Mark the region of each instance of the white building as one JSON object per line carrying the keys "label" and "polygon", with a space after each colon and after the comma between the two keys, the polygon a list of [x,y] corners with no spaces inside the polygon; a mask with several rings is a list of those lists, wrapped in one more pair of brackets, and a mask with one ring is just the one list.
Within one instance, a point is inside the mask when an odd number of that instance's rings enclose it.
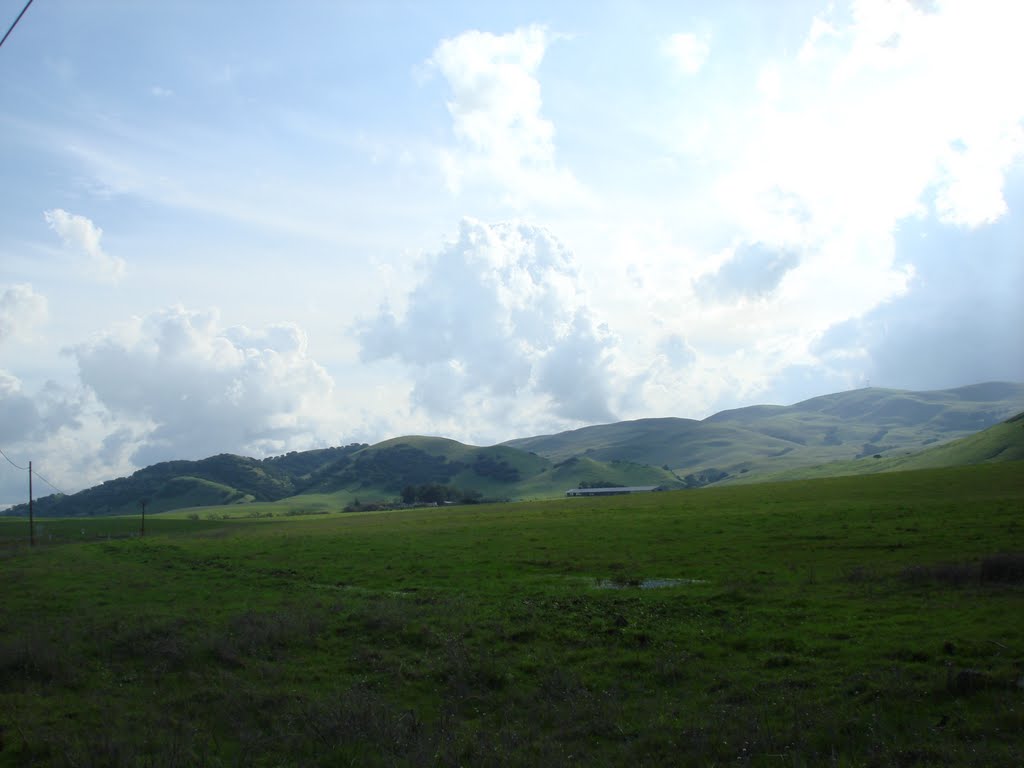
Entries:
{"label": "white building", "polygon": [[613,487],[591,488],[577,488],[566,491],[566,496],[570,497],[581,496],[603,496],[649,492],[657,490],[659,486],[635,486],[631,487]]}

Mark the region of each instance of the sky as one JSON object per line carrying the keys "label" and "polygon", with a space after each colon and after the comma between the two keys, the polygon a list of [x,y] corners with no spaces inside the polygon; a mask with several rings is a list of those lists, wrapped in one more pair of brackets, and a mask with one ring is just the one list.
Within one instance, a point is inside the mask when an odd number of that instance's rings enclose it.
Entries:
{"label": "sky", "polygon": [[[656,416],[700,417],[755,402],[786,404],[863,385],[934,390],[992,380],[1024,381],[1024,45],[1024,4],[1013,0],[895,0],[480,2],[36,0],[0,50],[0,448],[18,467],[34,461],[37,496],[55,488],[70,493],[156,462],[229,452],[258,457],[411,434],[443,435],[479,446],[597,423]],[[0,460],[0,506],[25,500],[26,473]],[[4,31],[25,5],[23,0],[0,0]]]}

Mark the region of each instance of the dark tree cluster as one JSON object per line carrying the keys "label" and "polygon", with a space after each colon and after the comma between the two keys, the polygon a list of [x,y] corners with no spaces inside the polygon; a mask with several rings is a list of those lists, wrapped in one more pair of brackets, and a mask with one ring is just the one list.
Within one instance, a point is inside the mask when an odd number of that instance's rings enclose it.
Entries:
{"label": "dark tree cluster", "polygon": [[477,503],[481,498],[481,493],[471,490],[461,490],[453,486],[433,483],[416,486],[408,485],[403,488],[401,494],[403,503],[408,504],[422,503],[427,504],[439,504],[447,502],[470,503]]}
{"label": "dark tree cluster", "polygon": [[478,475],[502,482],[515,482],[521,479],[520,471],[503,459],[498,458],[485,454],[478,454],[473,464],[473,471]]}

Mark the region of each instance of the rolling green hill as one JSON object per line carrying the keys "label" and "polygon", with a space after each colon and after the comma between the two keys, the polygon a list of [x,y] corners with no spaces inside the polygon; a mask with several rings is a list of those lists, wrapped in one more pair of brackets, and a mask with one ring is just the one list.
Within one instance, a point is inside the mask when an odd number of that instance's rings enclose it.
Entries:
{"label": "rolling green hill", "polygon": [[842,461],[791,469],[772,474],[732,478],[726,483],[757,482],[776,482],[837,476],[874,474],[886,472],[941,468],[1010,461],[1024,461],[1024,411],[1014,417],[974,434],[915,453],[906,453],[889,457],[866,457],[850,461]]}
{"label": "rolling green hill", "polygon": [[[40,516],[73,517],[91,515],[135,514],[144,499],[147,503],[147,511],[158,512],[188,507],[279,500],[303,491],[315,470],[363,446],[352,445],[341,448],[332,448],[296,453],[260,460],[228,454],[222,454],[197,461],[176,461],[162,462],[137,471],[128,477],[115,479],[70,495],[55,494],[34,500],[34,513]],[[9,509],[7,514],[28,515],[27,503]]]}
{"label": "rolling green hill", "polygon": [[561,463],[504,445],[480,448],[439,437],[408,436],[393,439],[365,448],[339,460],[319,473],[314,484],[308,487],[308,492],[337,494],[340,502],[355,498],[363,500],[393,500],[407,487],[434,484],[446,485],[490,499],[515,499],[559,496],[581,484],[682,486],[679,478],[664,469],[618,460],[609,462],[573,457]]}
{"label": "rolling green hill", "polygon": [[[372,446],[355,444],[345,447],[298,453],[261,460],[225,454],[198,461],[164,462],[72,495],[51,495],[35,501],[34,513],[42,517],[72,517],[137,513],[143,499],[150,513],[258,502],[278,502],[291,497],[300,508],[304,499],[316,499],[318,509],[327,505],[339,509],[359,499],[362,503],[394,503],[407,487],[446,486],[455,496],[500,500],[556,497],[582,484],[684,486],[680,479],[664,469],[618,460],[607,462],[575,457],[559,464],[535,454],[500,445],[482,448],[439,437],[407,436],[388,440]],[[27,515],[27,505],[18,505],[8,514]]]}
{"label": "rolling green hill", "polygon": [[1024,410],[1024,385],[998,382],[930,392],[867,388],[818,397],[790,406],[760,405],[720,412],[700,421],[681,419],[647,419],[588,427],[563,433],[512,440],[505,444],[559,461],[577,455],[606,461],[625,460],[669,468],[695,485],[730,479],[754,480],[792,470],[866,458],[904,456],[981,430]]}
{"label": "rolling green hill", "polygon": [[922,469],[995,462],[1024,460],[1024,411],[1010,419],[973,435],[931,449],[898,461],[900,469]]}
{"label": "rolling green hill", "polygon": [[[289,454],[260,460],[224,454],[197,461],[166,461],[69,496],[54,495],[38,499],[34,510],[41,516],[134,514],[144,499],[152,512],[308,497],[340,509],[353,501],[392,503],[410,487],[444,486],[451,498],[502,499],[551,498],[583,484],[675,488],[923,468],[1022,458],[1020,420],[977,434],[1024,410],[1024,384],[988,383],[947,390],[924,392],[867,388],[813,398],[791,406],[758,405],[720,412],[701,421],[678,418],[654,418],[592,426],[552,435],[523,438],[482,449],[442,437],[404,436],[371,445],[358,444]],[[7,513],[27,515],[26,504]]]}

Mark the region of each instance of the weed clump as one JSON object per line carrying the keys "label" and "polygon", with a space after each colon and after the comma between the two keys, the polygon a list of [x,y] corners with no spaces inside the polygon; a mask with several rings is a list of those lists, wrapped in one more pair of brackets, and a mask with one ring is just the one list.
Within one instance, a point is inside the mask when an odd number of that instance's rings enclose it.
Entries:
{"label": "weed clump", "polygon": [[963,586],[977,581],[977,568],[973,564],[965,563],[943,563],[931,565],[915,565],[904,568],[901,575],[904,580],[915,585],[922,585],[932,583],[937,583],[949,586]]}
{"label": "weed clump", "polygon": [[949,693],[955,696],[963,696],[972,694],[995,686],[995,682],[989,674],[976,669],[956,669],[951,667],[947,672],[946,689]]}
{"label": "weed clump", "polygon": [[948,586],[964,586],[970,584],[1024,584],[1024,553],[1001,553],[985,557],[978,563],[947,563],[907,566],[901,573],[902,578],[909,583],[917,585],[936,583]]}
{"label": "weed clump", "polygon": [[211,637],[211,649],[215,658],[229,666],[242,667],[246,657],[273,660],[279,658],[284,651],[292,647],[311,647],[324,628],[323,618],[310,611],[293,607],[271,612],[248,611],[230,620],[225,631]]}
{"label": "weed clump", "polygon": [[992,582],[1014,584],[1024,583],[1024,553],[1004,553],[990,556],[983,559],[980,568],[980,579],[982,583]]}

